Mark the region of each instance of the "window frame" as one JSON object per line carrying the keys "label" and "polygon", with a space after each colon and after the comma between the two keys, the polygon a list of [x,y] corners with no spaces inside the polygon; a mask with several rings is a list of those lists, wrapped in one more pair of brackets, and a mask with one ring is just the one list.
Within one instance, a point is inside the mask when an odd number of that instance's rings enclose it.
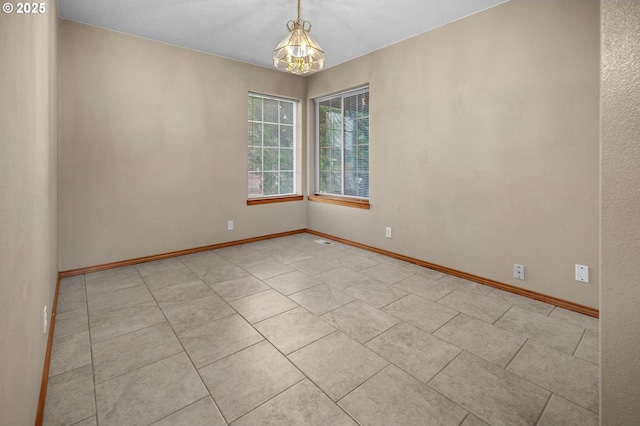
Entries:
{"label": "window frame", "polygon": [[[345,160],[344,127],[344,121],[341,126],[341,154],[342,164],[341,168],[342,180],[342,194],[320,192],[320,106],[321,102],[340,97],[342,115],[344,116],[345,98],[365,93],[368,93],[370,99],[370,89],[369,84],[352,89],[313,99],[314,111],[314,141],[315,163],[315,171],[314,194],[307,197],[309,201],[313,201],[359,208],[364,209],[370,209],[370,199],[371,195],[369,190],[369,197],[361,197],[344,194],[345,178],[345,170],[344,166]],[[370,134],[367,142],[370,147]],[[368,159],[370,164],[370,152],[369,150]],[[368,172],[370,180],[370,166]]]}
{"label": "window frame", "polygon": [[[265,137],[264,128],[264,124],[277,124],[279,132],[282,125],[280,115],[278,118],[278,123],[264,122],[264,100],[274,100],[280,102],[288,102],[292,104],[293,115],[291,127],[292,133],[292,170],[288,171],[292,173],[293,191],[291,192],[266,195],[261,195],[251,196],[250,191],[250,176],[249,157],[250,151],[253,146],[247,133],[247,171],[246,175],[247,181],[247,205],[258,205],[302,200],[304,196],[300,195],[298,177],[299,173],[298,166],[298,135],[299,125],[298,121],[299,111],[299,100],[281,96],[270,95],[254,92],[247,92],[247,99],[255,98],[259,98],[263,100],[262,116],[260,121],[253,120],[253,117],[247,120],[248,125],[252,123],[258,123],[262,126],[261,135],[261,146],[263,158],[262,163],[264,167],[264,149],[266,148],[264,142]],[[278,167],[277,172],[281,172],[280,165],[280,152],[278,154]],[[280,150],[280,134],[278,131],[278,144],[277,148]],[[265,170],[259,171],[264,178]],[[248,115],[252,110],[248,110]]]}

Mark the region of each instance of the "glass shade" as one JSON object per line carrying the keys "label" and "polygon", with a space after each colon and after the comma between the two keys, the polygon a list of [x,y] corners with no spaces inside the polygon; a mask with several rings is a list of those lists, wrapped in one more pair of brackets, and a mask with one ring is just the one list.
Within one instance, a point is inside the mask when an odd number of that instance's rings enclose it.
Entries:
{"label": "glass shade", "polygon": [[307,21],[303,21],[299,19],[296,21],[290,21],[287,25],[289,33],[274,50],[273,55],[274,65],[277,69],[299,75],[310,74],[321,70],[324,65],[324,53],[319,45],[310,35],[311,24]]}

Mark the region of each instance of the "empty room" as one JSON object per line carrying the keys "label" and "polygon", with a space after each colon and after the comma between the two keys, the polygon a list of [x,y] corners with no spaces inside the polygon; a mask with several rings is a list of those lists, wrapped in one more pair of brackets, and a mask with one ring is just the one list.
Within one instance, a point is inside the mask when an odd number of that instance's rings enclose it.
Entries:
{"label": "empty room", "polygon": [[640,349],[640,122],[640,3],[629,0],[444,0],[363,1],[309,0],[241,1],[63,0],[28,3],[7,0],[0,17],[0,425],[634,425],[640,417],[638,353]]}

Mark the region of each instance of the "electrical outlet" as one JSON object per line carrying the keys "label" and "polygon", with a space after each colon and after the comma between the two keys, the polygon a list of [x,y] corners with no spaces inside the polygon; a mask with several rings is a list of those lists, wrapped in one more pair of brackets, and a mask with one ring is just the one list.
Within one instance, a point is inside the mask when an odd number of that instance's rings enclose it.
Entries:
{"label": "electrical outlet", "polygon": [[514,278],[520,280],[525,280],[525,267],[524,265],[514,264]]}
{"label": "electrical outlet", "polygon": [[48,329],[48,314],[47,309],[48,311],[47,305],[44,306],[43,315],[43,333],[46,334]]}
{"label": "electrical outlet", "polygon": [[584,265],[580,265],[576,264],[575,267],[575,280],[580,282],[589,283],[589,267]]}
{"label": "electrical outlet", "polygon": [[230,231],[234,229],[234,222],[231,220],[230,219],[227,223],[227,229]]}
{"label": "electrical outlet", "polygon": [[385,231],[386,238],[392,238],[392,228],[390,227],[386,227],[386,233]]}

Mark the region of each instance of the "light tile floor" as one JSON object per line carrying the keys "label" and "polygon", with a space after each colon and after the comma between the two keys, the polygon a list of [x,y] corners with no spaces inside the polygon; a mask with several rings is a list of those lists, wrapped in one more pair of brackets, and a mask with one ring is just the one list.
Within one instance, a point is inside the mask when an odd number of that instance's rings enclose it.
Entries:
{"label": "light tile floor", "polygon": [[343,244],[321,245],[315,235],[301,234],[61,279],[45,415],[45,425],[390,425],[596,425],[598,421],[598,320],[539,302]]}

